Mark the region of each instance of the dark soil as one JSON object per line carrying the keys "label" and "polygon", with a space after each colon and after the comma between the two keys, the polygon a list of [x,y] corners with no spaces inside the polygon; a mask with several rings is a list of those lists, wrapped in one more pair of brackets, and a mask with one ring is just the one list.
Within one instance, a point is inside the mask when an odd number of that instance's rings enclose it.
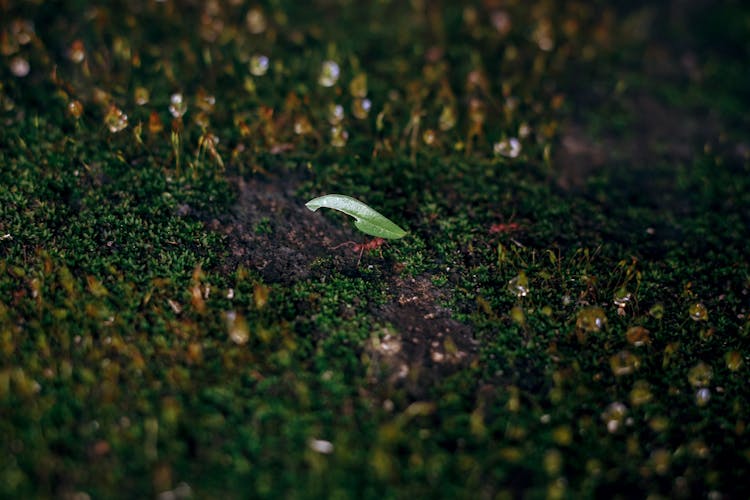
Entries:
{"label": "dark soil", "polygon": [[384,325],[388,333],[383,341],[371,343],[369,353],[380,367],[376,379],[389,381],[398,386],[404,385],[413,397],[421,396],[430,385],[444,376],[469,365],[476,356],[477,346],[471,327],[452,319],[452,310],[442,305],[448,301],[447,292],[433,284],[429,275],[411,277],[401,276],[398,262],[392,262],[375,252],[365,255],[358,263],[358,253],[349,246],[335,247],[345,242],[363,239],[362,235],[348,228],[349,219],[342,216],[338,222],[321,213],[311,213],[299,198],[295,179],[239,179],[235,181],[240,195],[231,214],[209,222],[210,227],[226,235],[231,253],[224,270],[231,275],[239,265],[256,270],[266,283],[289,285],[301,280],[320,280],[335,272],[356,277],[365,266],[383,268],[387,301],[371,305],[373,323]]}

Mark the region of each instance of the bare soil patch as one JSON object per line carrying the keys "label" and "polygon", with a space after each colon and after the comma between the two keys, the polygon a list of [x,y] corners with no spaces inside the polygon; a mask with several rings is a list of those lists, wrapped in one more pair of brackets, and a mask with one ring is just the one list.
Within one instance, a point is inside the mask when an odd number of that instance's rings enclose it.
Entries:
{"label": "bare soil patch", "polygon": [[[225,272],[232,273],[240,264],[256,271],[268,283],[291,284],[298,281],[322,279],[333,270],[352,276],[360,272],[357,262],[357,254],[347,247],[331,250],[335,246],[350,240],[362,241],[362,237],[347,224],[339,224],[320,214],[312,214],[295,193],[294,180],[268,179],[236,179],[239,192],[238,200],[231,214],[210,223],[213,229],[225,233],[230,250],[230,257],[224,267]],[[363,258],[359,266],[374,265],[382,266],[384,283],[372,285],[385,288],[388,298],[385,303],[371,304],[367,311],[375,325],[382,325],[385,330],[380,340],[369,343],[365,348],[371,360],[371,374],[375,380],[390,382],[389,386],[405,387],[415,397],[440,378],[456,371],[476,358],[477,346],[471,327],[453,319],[451,310],[443,305],[448,297],[447,292],[434,285],[429,275],[410,277],[401,275],[396,264],[380,257],[377,252]]]}

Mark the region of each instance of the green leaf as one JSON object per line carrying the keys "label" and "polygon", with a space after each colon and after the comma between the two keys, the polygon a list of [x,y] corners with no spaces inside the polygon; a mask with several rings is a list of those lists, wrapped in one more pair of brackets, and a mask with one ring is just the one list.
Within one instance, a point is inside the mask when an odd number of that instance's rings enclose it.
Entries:
{"label": "green leaf", "polygon": [[306,203],[306,207],[313,212],[322,207],[329,208],[340,211],[356,219],[354,225],[363,233],[373,236],[388,239],[396,239],[401,238],[407,234],[404,230],[381,214],[362,202],[356,199],[345,195],[337,194],[329,194],[314,199]]}

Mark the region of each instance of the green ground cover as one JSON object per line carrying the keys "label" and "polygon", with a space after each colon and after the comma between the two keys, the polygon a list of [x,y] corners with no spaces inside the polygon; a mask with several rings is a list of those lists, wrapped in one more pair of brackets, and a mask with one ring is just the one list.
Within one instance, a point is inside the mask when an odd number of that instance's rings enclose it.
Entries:
{"label": "green ground cover", "polygon": [[[748,498],[750,463],[748,364],[750,353],[750,155],[749,118],[750,7],[739,1],[608,2],[273,1],[0,2],[0,498],[65,498],[401,498],[409,496],[459,498]],[[409,233],[362,257],[340,243],[366,241],[341,214],[307,211],[303,203],[324,193],[342,193],[364,200]]]}

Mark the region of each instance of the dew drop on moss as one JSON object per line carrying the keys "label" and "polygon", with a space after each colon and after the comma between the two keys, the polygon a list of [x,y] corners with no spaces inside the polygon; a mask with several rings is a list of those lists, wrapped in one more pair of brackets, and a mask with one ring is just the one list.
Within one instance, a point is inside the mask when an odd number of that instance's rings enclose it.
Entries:
{"label": "dew drop on moss", "polygon": [[86,56],[84,44],[81,40],[74,40],[68,50],[68,58],[74,63],[79,64],[83,62]]}
{"label": "dew drop on moss", "polygon": [[498,10],[491,13],[490,20],[492,25],[499,35],[503,36],[507,35],[510,31],[512,27],[512,23],[511,16],[506,11]]}
{"label": "dew drop on moss", "polygon": [[116,133],[125,129],[128,124],[128,119],[127,115],[114,105],[111,105],[104,117],[104,122],[111,133]]}
{"label": "dew drop on moss", "polygon": [[625,308],[630,302],[632,298],[632,294],[624,287],[617,290],[614,295],[613,300],[614,305],[619,308]]}
{"label": "dew drop on moss", "polygon": [[660,304],[656,304],[650,308],[649,313],[652,317],[658,320],[662,319],[664,312],[664,307],[663,305],[659,303]]}
{"label": "dew drop on moss", "polygon": [[266,17],[262,9],[258,7],[254,7],[249,10],[246,16],[246,23],[248,30],[251,34],[260,34],[264,32],[267,28],[267,22]]}
{"label": "dew drop on moss", "polygon": [[688,371],[688,379],[691,386],[698,388],[705,387],[709,385],[713,376],[713,372],[712,367],[701,361]]}
{"label": "dew drop on moss", "polygon": [[319,84],[324,87],[330,87],[334,86],[337,82],[340,75],[340,70],[339,66],[336,62],[331,60],[326,60],[322,65],[320,75],[318,81]]}
{"label": "dew drop on moss", "polygon": [[352,114],[358,119],[362,120],[368,117],[369,113],[371,109],[372,105],[371,100],[364,98],[362,99],[355,99],[352,104]]}
{"label": "dew drop on moss", "polygon": [[610,366],[613,373],[617,377],[631,374],[640,367],[640,359],[629,351],[627,350],[623,350],[610,357]]}
{"label": "dew drop on moss", "polygon": [[626,332],[626,339],[632,346],[639,347],[650,343],[650,334],[649,330],[641,326],[634,326],[629,328]]}
{"label": "dew drop on moss", "polygon": [[635,382],[633,387],[630,393],[630,401],[633,406],[640,406],[649,402],[652,400],[653,396],[650,386],[648,382],[644,380],[639,380]]}
{"label": "dew drop on moss", "polygon": [[264,55],[254,55],[250,60],[249,69],[251,74],[255,76],[264,76],[267,72],[269,68],[269,58]]}
{"label": "dew drop on moss", "polygon": [[627,414],[627,407],[623,404],[619,402],[612,402],[601,415],[601,418],[609,433],[615,433],[622,428]]}
{"label": "dew drop on moss", "polygon": [[29,74],[31,69],[30,64],[27,59],[17,56],[10,60],[10,65],[11,73],[15,76],[19,78],[25,77]]}
{"label": "dew drop on moss", "polygon": [[201,87],[196,94],[196,104],[199,109],[206,113],[209,113],[213,111],[216,103],[216,99],[214,95],[208,93]]}
{"label": "dew drop on moss", "polygon": [[426,129],[423,133],[422,138],[423,142],[427,145],[430,146],[434,145],[436,141],[436,136],[437,138],[435,131],[432,129]]}
{"label": "dew drop on moss", "polygon": [[710,389],[704,387],[699,389],[695,393],[695,399],[696,405],[701,406],[706,406],[709,402],[711,398],[711,393]]}
{"label": "dew drop on moss", "polygon": [[313,127],[309,120],[306,116],[297,116],[294,122],[294,130],[295,134],[300,135],[305,135],[309,134],[313,132]]}
{"label": "dew drop on moss", "polygon": [[134,93],[134,100],[137,106],[144,106],[149,102],[150,98],[150,94],[148,90],[144,87],[139,86],[135,88]]}
{"label": "dew drop on moss", "polygon": [[83,114],[84,109],[83,105],[79,100],[73,100],[68,103],[67,108],[67,112],[72,118],[79,119]]}
{"label": "dew drop on moss", "polygon": [[502,156],[509,158],[516,158],[520,155],[521,151],[521,145],[520,141],[516,138],[511,138],[509,139],[504,139],[494,144],[493,149],[495,155]]}
{"label": "dew drop on moss", "polygon": [[184,99],[182,93],[175,93],[170,96],[169,113],[175,118],[181,118],[187,111],[187,104]]}
{"label": "dew drop on moss", "polygon": [[519,138],[524,139],[530,136],[531,134],[531,128],[527,123],[523,123],[519,126],[518,133]]}
{"label": "dew drop on moss", "polygon": [[344,110],[342,105],[336,104],[331,104],[328,109],[328,120],[331,125],[339,125],[343,121],[344,117]]}
{"label": "dew drop on moss", "polygon": [[225,313],[225,318],[228,334],[231,340],[236,344],[241,345],[246,343],[249,339],[249,327],[244,317],[234,311],[229,311]]}
{"label": "dew drop on moss", "polygon": [[597,306],[591,306],[580,310],[577,315],[576,320],[576,327],[586,333],[595,333],[601,331],[606,326],[607,322],[606,314],[602,308]]}
{"label": "dew drop on moss", "polygon": [[511,279],[508,283],[508,288],[511,293],[518,297],[524,297],[528,294],[529,288],[529,281],[527,276],[523,270],[518,275]]}
{"label": "dew drop on moss", "polygon": [[695,321],[708,321],[708,310],[702,302],[698,302],[691,305],[689,309],[689,314],[691,319]]}
{"label": "dew drop on moss", "polygon": [[334,125],[331,129],[331,145],[338,148],[344,147],[346,145],[348,138],[348,132],[340,125]]}

